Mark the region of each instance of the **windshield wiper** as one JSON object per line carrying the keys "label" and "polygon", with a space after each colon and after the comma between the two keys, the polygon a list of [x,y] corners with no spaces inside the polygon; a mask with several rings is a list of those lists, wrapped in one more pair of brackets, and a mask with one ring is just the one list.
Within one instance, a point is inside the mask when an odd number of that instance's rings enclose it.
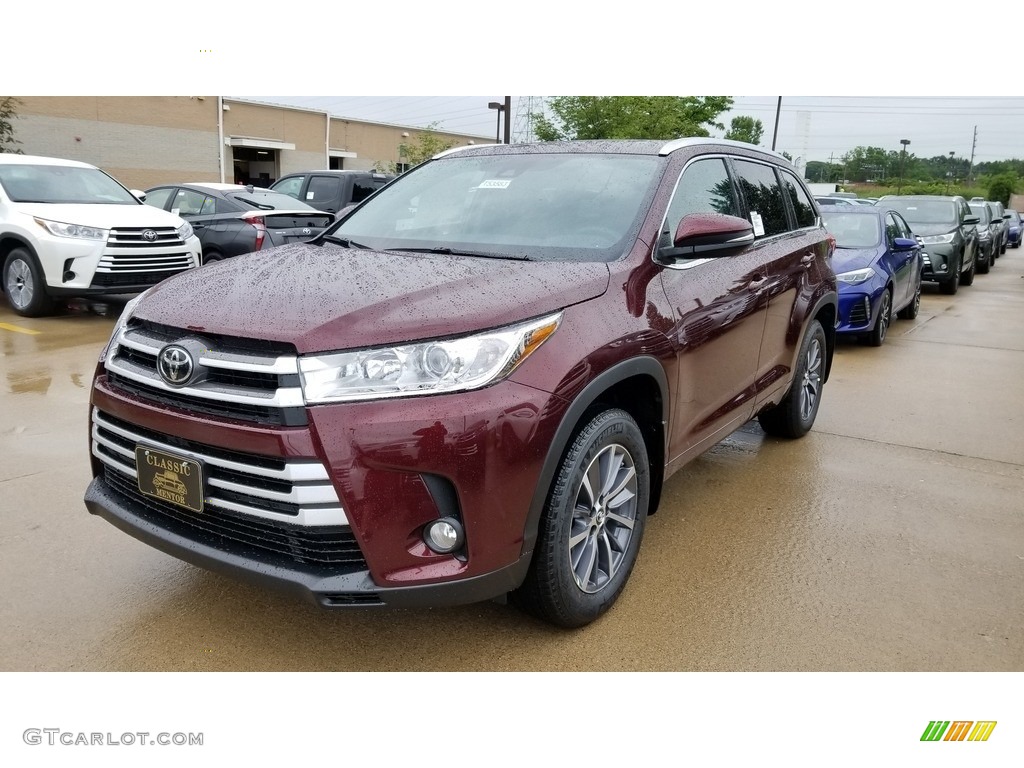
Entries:
{"label": "windshield wiper", "polygon": [[332,236],[326,236],[321,239],[327,242],[340,245],[343,247],[348,248],[372,250],[371,246],[356,242],[350,239]]}
{"label": "windshield wiper", "polygon": [[510,260],[530,261],[529,257],[525,255],[504,253],[489,253],[458,249],[454,249],[449,247],[434,247],[430,248],[399,248],[383,249],[387,252],[400,252],[427,253],[443,255],[453,255]]}

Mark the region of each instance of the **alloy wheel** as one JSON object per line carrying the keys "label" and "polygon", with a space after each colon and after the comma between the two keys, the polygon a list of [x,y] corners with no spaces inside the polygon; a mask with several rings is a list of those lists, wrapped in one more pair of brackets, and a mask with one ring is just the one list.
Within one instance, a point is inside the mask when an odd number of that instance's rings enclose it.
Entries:
{"label": "alloy wheel", "polygon": [[574,580],[581,591],[592,594],[599,591],[611,581],[623,563],[636,524],[638,484],[636,470],[632,456],[622,445],[612,443],[596,455],[587,468],[576,494],[569,540],[569,558]]}
{"label": "alloy wheel", "polygon": [[801,383],[800,404],[800,414],[802,419],[807,420],[813,412],[821,390],[821,378],[823,358],[819,339],[813,338],[806,354],[803,376]]}
{"label": "alloy wheel", "polygon": [[32,272],[29,265],[23,260],[19,258],[14,260],[9,264],[5,282],[9,299],[16,309],[24,310],[31,304],[35,290]]}

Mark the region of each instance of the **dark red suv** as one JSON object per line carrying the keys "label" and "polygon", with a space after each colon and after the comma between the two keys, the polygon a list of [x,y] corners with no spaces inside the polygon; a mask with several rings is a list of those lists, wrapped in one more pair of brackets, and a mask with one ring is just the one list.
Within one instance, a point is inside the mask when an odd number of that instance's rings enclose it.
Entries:
{"label": "dark red suv", "polygon": [[445,153],[396,179],[319,238],[221,262],[165,281],[127,306],[98,365],[91,398],[92,481],[85,496],[87,507],[135,537],[192,563],[282,586],[329,607],[450,605],[505,597],[547,621],[569,627],[591,622],[614,602],[634,567],[648,515],[656,510],[665,478],[755,416],[769,434],[799,438],[813,425],[832,358],[838,293],[830,261],[832,245],[809,193],[784,158],[746,144],[693,138],[673,141],[576,142],[466,148]]}

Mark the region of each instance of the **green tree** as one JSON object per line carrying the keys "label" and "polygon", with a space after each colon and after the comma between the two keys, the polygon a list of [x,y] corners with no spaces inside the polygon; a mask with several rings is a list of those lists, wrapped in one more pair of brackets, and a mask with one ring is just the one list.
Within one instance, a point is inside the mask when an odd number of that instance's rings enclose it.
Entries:
{"label": "green tree", "polygon": [[23,154],[22,150],[15,147],[21,142],[14,138],[14,131],[12,120],[17,119],[16,108],[21,105],[20,100],[10,96],[0,98],[0,153]]}
{"label": "green tree", "polygon": [[731,119],[729,130],[725,133],[724,138],[731,140],[749,143],[754,145],[758,145],[763,135],[763,126],[761,121],[747,116],[738,116]]}
{"label": "green tree", "polygon": [[710,136],[709,128],[724,129],[716,120],[721,113],[729,109],[733,102],[732,97],[620,96],[593,97],[589,96],[562,96],[549,99],[546,105],[552,114],[534,114],[535,134],[540,141],[588,139],[670,139],[688,136]]}
{"label": "green tree", "polygon": [[423,130],[417,133],[414,139],[399,144],[399,162],[383,163],[379,161],[374,165],[374,170],[394,174],[411,168],[454,146],[457,142],[453,139],[443,137],[436,131],[438,123],[432,123]]}
{"label": "green tree", "polygon": [[988,187],[988,200],[1001,202],[1004,206],[1008,206],[1010,194],[1014,193],[1017,182],[1017,176],[1011,172],[1007,172],[994,177],[990,181]]}

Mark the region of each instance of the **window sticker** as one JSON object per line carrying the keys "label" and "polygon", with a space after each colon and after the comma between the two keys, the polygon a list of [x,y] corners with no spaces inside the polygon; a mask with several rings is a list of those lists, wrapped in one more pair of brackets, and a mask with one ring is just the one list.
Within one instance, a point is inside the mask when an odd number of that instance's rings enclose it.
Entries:
{"label": "window sticker", "polygon": [[479,188],[484,189],[490,188],[491,189],[503,189],[508,188],[511,183],[511,179],[493,179],[491,180],[484,180],[479,186]]}
{"label": "window sticker", "polygon": [[306,196],[306,200],[310,200],[314,199],[315,195],[315,191],[307,191]]}
{"label": "window sticker", "polygon": [[751,211],[751,220],[753,227],[755,237],[759,237],[764,236],[765,232],[763,221],[759,213],[755,211]]}

